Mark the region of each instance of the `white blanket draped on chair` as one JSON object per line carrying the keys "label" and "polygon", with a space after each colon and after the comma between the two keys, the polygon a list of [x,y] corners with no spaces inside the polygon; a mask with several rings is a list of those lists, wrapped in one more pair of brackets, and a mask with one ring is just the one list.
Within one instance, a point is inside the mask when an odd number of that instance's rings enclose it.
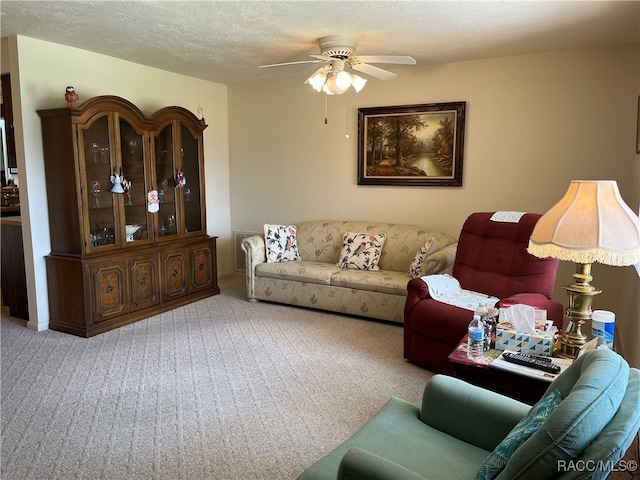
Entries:
{"label": "white blanket draped on chair", "polygon": [[499,300],[498,298],[486,295],[478,292],[462,289],[458,280],[451,276],[446,275],[431,275],[420,277],[429,286],[429,293],[432,298],[443,303],[460,307],[468,310],[475,311],[477,307],[489,306],[493,307]]}

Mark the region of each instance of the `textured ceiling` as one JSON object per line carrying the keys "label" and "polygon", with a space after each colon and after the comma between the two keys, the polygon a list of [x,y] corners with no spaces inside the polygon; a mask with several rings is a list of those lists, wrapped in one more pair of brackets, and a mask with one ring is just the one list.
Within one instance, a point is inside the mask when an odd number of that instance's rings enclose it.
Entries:
{"label": "textured ceiling", "polygon": [[167,1],[24,1],[2,0],[0,6],[2,38],[17,34],[75,47],[186,75],[226,84],[263,80],[305,78],[316,69],[316,65],[298,65],[259,69],[259,65],[310,59],[307,55],[320,53],[316,38],[333,34],[349,34],[358,37],[357,52],[362,55],[411,55],[422,65],[549,51],[638,43],[640,28],[640,1],[470,1]]}

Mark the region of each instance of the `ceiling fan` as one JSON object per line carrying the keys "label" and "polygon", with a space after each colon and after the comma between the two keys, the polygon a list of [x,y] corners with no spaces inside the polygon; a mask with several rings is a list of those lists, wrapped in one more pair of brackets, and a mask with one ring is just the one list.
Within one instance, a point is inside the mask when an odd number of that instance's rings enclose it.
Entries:
{"label": "ceiling fan", "polygon": [[382,80],[390,80],[396,77],[396,74],[370,64],[371,63],[401,64],[412,65],[416,64],[415,59],[409,56],[373,55],[361,56],[356,56],[357,39],[349,35],[329,35],[318,39],[321,55],[309,55],[315,60],[307,60],[265,65],[259,67],[263,68],[308,63],[323,63],[324,65],[314,72],[305,82],[309,84],[318,92],[322,91],[329,95],[339,95],[346,92],[351,85],[358,93],[368,81],[358,75],[350,73],[344,69],[348,68]]}

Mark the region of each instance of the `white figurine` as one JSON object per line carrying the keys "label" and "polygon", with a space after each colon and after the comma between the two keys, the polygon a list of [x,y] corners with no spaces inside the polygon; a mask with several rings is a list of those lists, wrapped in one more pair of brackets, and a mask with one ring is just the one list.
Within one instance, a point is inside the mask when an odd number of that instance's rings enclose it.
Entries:
{"label": "white figurine", "polygon": [[113,184],[113,186],[111,190],[112,193],[124,193],[124,190],[122,186],[122,175],[120,175],[116,172],[114,170],[114,176],[113,174],[110,178]]}

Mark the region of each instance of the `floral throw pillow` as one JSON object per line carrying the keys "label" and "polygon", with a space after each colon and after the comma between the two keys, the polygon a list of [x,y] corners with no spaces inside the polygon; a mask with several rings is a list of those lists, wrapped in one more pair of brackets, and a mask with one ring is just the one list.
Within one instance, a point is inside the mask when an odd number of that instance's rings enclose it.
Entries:
{"label": "floral throw pillow", "polygon": [[300,260],[299,252],[297,247],[296,232],[296,225],[275,225],[265,224],[264,228],[267,262],[271,263]]}
{"label": "floral throw pillow", "polygon": [[412,261],[410,265],[409,273],[412,278],[416,278],[424,276],[424,262],[427,257],[433,253],[434,253],[437,247],[437,243],[434,236],[430,239],[423,245],[416,254]]}
{"label": "floral throw pillow", "polygon": [[385,241],[386,237],[385,233],[374,234],[346,232],[343,237],[343,243],[339,260],[337,264],[340,268],[347,268],[365,270],[379,270],[378,263],[380,258],[382,247]]}
{"label": "floral throw pillow", "polygon": [[535,433],[553,412],[562,400],[561,392],[557,389],[533,405],[528,414],[518,423],[501,443],[487,456],[474,480],[493,480],[504,469],[509,459],[519,446],[521,445]]}

